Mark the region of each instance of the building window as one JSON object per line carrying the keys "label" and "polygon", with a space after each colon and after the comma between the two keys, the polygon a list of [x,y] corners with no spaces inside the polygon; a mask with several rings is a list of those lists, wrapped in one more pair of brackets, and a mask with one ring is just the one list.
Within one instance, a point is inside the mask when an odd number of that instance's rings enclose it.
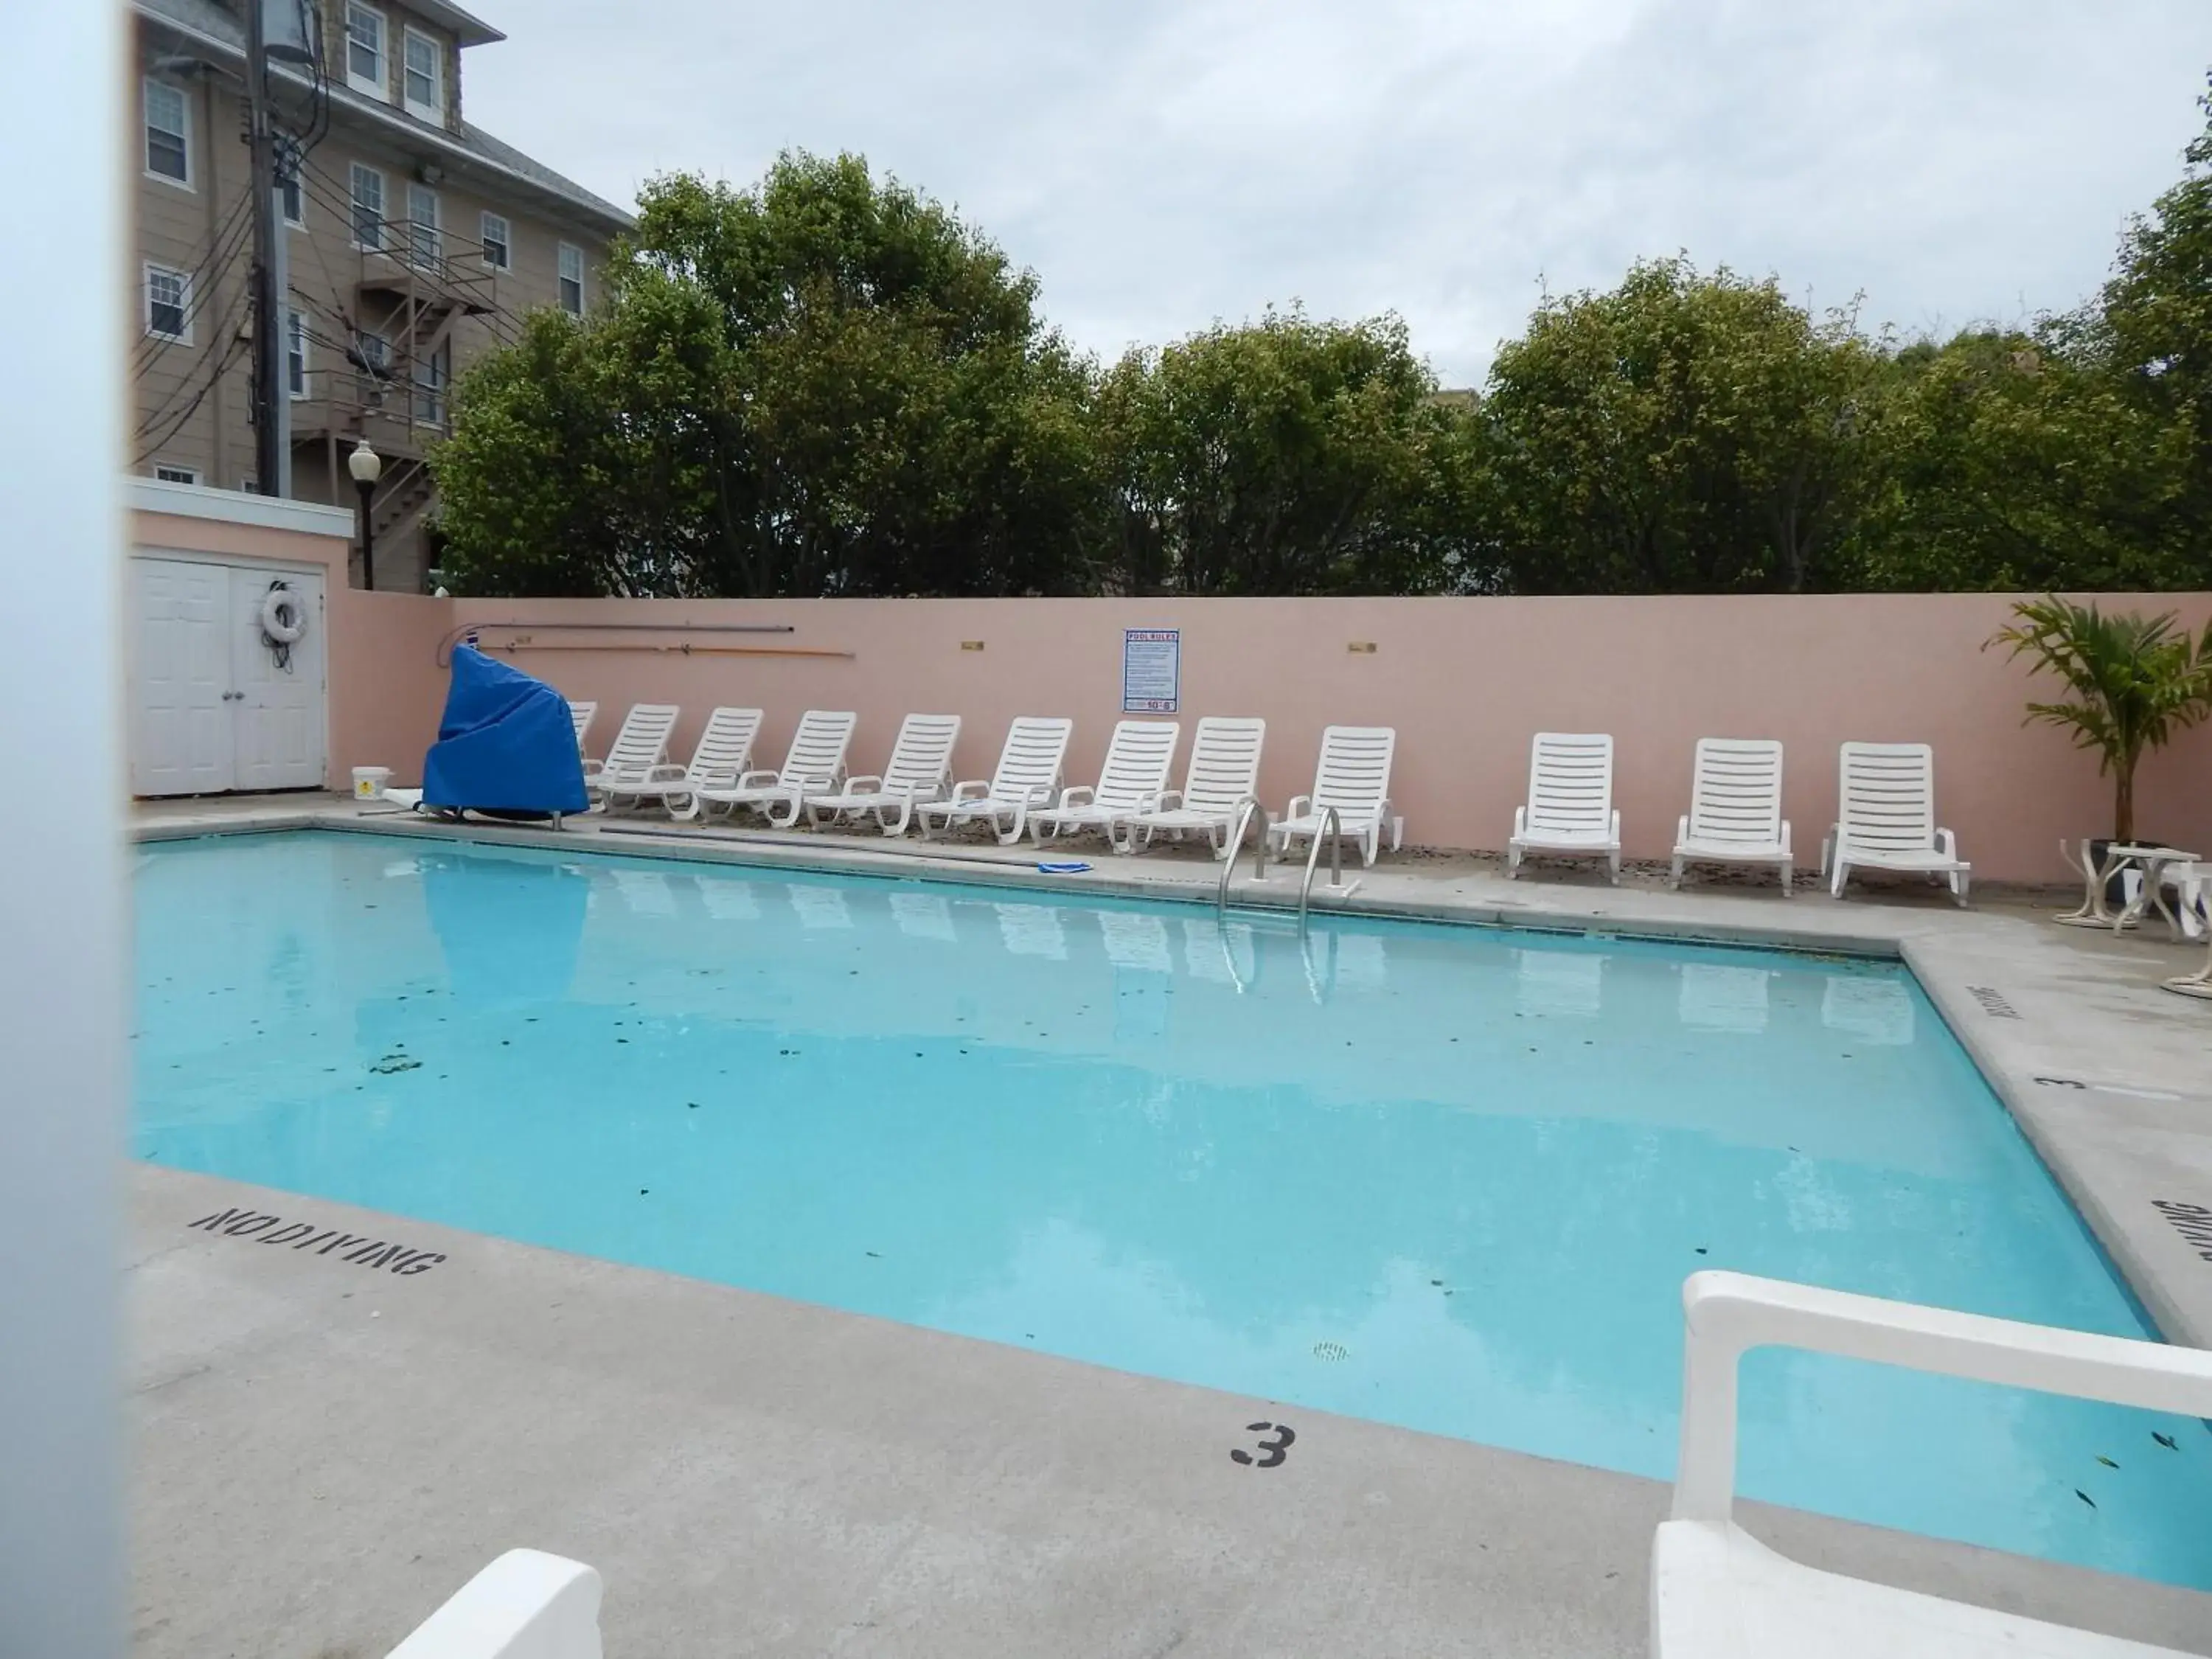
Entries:
{"label": "building window", "polygon": [[489,266],[502,270],[511,269],[511,246],[509,224],[506,217],[486,211],[481,216],[481,238],[483,262]]}
{"label": "building window", "polygon": [[351,201],[354,242],[356,246],[367,249],[380,249],[383,243],[385,181],[382,173],[357,162],[351,167]]}
{"label": "building window", "polygon": [[380,100],[390,100],[385,62],[387,21],[381,12],[356,0],[349,0],[345,8],[346,78],[348,85],[354,90]]}
{"label": "building window", "polygon": [[440,206],[437,193],[428,185],[410,182],[408,187],[407,202],[410,227],[410,253],[412,263],[423,269],[436,270],[441,264],[442,247],[440,227]]}
{"label": "building window", "polygon": [[560,307],[573,316],[581,317],[584,307],[584,265],[582,251],[573,244],[561,243],[558,248],[558,296]]}
{"label": "building window", "polygon": [[438,40],[410,28],[404,32],[403,100],[406,111],[418,118],[442,126],[445,123],[443,85],[443,50]]}
{"label": "building window", "polygon": [[295,228],[304,228],[306,224],[304,214],[304,192],[296,162],[279,174],[277,182],[282,199],[283,218],[287,223]]}
{"label": "building window", "polygon": [[450,378],[450,342],[417,364],[414,373],[414,419],[418,422],[442,426],[445,414],[445,392]]}
{"label": "building window", "polygon": [[259,494],[258,481],[253,474],[246,474],[241,476],[238,489],[240,493],[253,494]]}
{"label": "building window", "polygon": [[307,390],[308,349],[306,313],[296,308],[287,312],[286,357],[286,374],[288,390],[293,398],[305,398]]}
{"label": "building window", "polygon": [[350,358],[362,372],[362,401],[371,407],[382,405],[384,388],[391,380],[391,348],[388,337],[377,331],[363,329],[356,331]]}
{"label": "building window", "polygon": [[173,269],[149,264],[144,268],[145,304],[145,330],[149,335],[176,342],[190,343],[191,278],[186,273]]}
{"label": "building window", "polygon": [[198,471],[191,468],[167,465],[157,465],[155,470],[155,477],[159,481],[185,484],[196,485],[200,479]]}
{"label": "building window", "polygon": [[164,82],[149,79],[143,82],[145,169],[148,173],[190,188],[191,182],[189,118],[186,97],[179,88]]}

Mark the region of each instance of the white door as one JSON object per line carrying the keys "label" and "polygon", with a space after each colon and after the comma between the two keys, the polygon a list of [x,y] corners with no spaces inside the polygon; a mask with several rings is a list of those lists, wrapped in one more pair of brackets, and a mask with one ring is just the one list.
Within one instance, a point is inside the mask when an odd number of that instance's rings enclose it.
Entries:
{"label": "white door", "polygon": [[[250,792],[322,786],[325,770],[324,591],[320,575],[230,568],[230,684],[234,740],[232,787]],[[289,647],[277,647],[264,634],[263,609],[270,588],[280,582],[297,594],[306,632]]]}
{"label": "white door", "polygon": [[143,796],[209,793],[232,788],[233,747],[230,688],[232,669],[230,571],[224,566],[156,559],[136,559],[133,606],[131,780],[132,793]]}
{"label": "white door", "polygon": [[[321,787],[325,780],[325,713],[323,578],[319,574],[141,556],[134,558],[131,710],[131,783],[133,794],[152,796]],[[288,651],[278,651],[264,633],[261,611],[271,583],[282,580],[298,594],[306,629]]]}

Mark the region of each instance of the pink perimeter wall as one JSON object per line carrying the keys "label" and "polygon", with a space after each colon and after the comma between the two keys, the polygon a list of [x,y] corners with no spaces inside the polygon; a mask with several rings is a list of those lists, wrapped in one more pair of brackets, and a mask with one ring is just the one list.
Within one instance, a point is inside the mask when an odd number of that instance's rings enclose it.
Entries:
{"label": "pink perimeter wall", "polygon": [[[2110,786],[2059,732],[2021,723],[2032,684],[2024,665],[1978,647],[2008,616],[2008,597],[1980,594],[1465,599],[568,601],[450,600],[347,592],[334,616],[333,743],[334,768],[380,763],[411,782],[434,727],[443,683],[433,655],[447,627],[478,625],[485,647],[602,708],[589,747],[601,753],[631,702],[678,702],[685,710],[671,755],[684,757],[712,705],[757,705],[768,711],[756,763],[773,767],[806,707],[856,709],[854,770],[879,769],[906,711],[960,713],[959,776],[988,776],[1008,720],[1019,713],[1073,717],[1069,781],[1093,781],[1120,704],[1123,629],[1180,629],[1184,741],[1200,714],[1263,714],[1269,722],[1261,793],[1275,810],[1310,784],[1322,727],[1330,723],[1395,725],[1399,734],[1394,792],[1413,844],[1500,849],[1525,790],[1528,738],[1538,729],[1611,732],[1617,743],[1616,796],[1630,857],[1665,858],[1687,799],[1692,749],[1698,735],[1781,738],[1788,746],[1785,799],[1802,866],[1812,867],[1835,806],[1836,744],[1844,739],[1928,741],[1936,746],[1939,814],[1985,879],[2063,883],[2057,839],[2110,831]],[[2148,763],[2139,785],[2140,830],[2212,854],[2212,729],[2198,728]],[[554,631],[563,622],[787,624],[790,635]],[[2178,611],[2197,628],[2212,611],[2212,595],[2101,596],[2106,609]],[[720,654],[732,649],[851,653],[850,657]],[[374,631],[339,651],[339,629]]]}

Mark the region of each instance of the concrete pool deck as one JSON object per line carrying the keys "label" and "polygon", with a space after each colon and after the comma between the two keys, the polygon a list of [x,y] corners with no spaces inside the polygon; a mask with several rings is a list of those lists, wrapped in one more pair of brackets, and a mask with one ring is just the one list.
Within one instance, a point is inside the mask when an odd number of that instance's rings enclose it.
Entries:
{"label": "concrete pool deck", "polygon": [[[372,1659],[500,1549],[526,1543],[588,1559],[607,1574],[609,1653],[1346,1653],[1635,1654],[1644,1644],[1645,1557],[1667,1494],[1659,1484],[1300,1409],[1291,1457],[1264,1473],[1227,1458],[1268,1404],[143,1165],[132,1170],[138,1650],[161,1656],[228,1652]],[[2157,989],[2203,951],[2052,927],[2047,902],[1999,895],[1965,914],[1913,887],[1844,903],[1753,886],[1609,886],[1546,867],[1509,884],[1491,860],[1386,858],[1340,908],[1904,955],[2170,1337],[2212,1347],[2212,1269],[2155,1204],[2212,1204],[2212,1008]],[[313,797],[142,808],[142,837],[310,826],[545,843],[629,854],[900,871],[917,877],[1211,898],[1219,868],[1200,855],[1119,859],[1087,849],[1088,875],[1039,877],[1031,854],[963,845],[927,862],[872,837],[653,836],[591,818],[550,833],[364,817],[349,803]],[[2212,1654],[2212,1598],[1777,1510],[1752,1510],[1754,1528],[1806,1560]],[[231,1207],[383,1240],[444,1259],[402,1276],[191,1226]],[[1237,901],[1296,902],[1291,881],[1252,888],[1245,864]]]}

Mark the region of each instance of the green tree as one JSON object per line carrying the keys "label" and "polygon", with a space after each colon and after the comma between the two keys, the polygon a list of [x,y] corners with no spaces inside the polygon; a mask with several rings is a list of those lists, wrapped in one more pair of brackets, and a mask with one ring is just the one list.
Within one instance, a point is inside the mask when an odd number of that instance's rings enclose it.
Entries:
{"label": "green tree", "polygon": [[1130,352],[1103,378],[1093,422],[1109,485],[1115,586],[1131,592],[1170,587],[1201,595],[1435,592],[1453,585],[1462,553],[1449,500],[1453,469],[1462,464],[1464,412],[1438,398],[1433,375],[1411,352],[1403,323],[1392,316],[1355,324],[1316,323],[1294,308],[1242,327],[1218,326],[1161,349]]}
{"label": "green tree", "polygon": [[1037,318],[1035,278],[940,205],[871,173],[861,158],[785,155],[748,191],[676,174],[647,186],[636,228],[611,257],[603,310],[580,324],[536,316],[517,348],[486,357],[456,391],[454,435],[436,457],[451,579],[467,591],[783,595],[1069,592],[1086,586],[1099,545],[1101,483],[1085,412],[1091,372]]}
{"label": "green tree", "polygon": [[2062,329],[2034,334],[1988,331],[1963,333],[1944,345],[1917,344],[1897,355],[1875,422],[1881,484],[1855,537],[1862,581],[1875,588],[1937,590],[2151,589],[2186,584],[2189,562],[2177,513],[2187,483],[2187,429],[2130,396],[2123,380],[2068,352]]}
{"label": "green tree", "polygon": [[2110,376],[2131,412],[2163,428],[2169,458],[2182,471],[2164,506],[2171,522],[2154,539],[2163,544],[2170,562],[2167,578],[2178,586],[2212,586],[2212,93],[2198,99],[2208,125],[2185,150],[2185,176],[2126,228],[2113,271],[2095,303],[2055,330],[2069,355]]}
{"label": "green tree", "polygon": [[1493,365],[1480,410],[1481,528],[1504,584],[1522,592],[1795,591],[1838,585],[1850,576],[1840,555],[1869,483],[1864,405],[1881,358],[1844,315],[1816,322],[1771,282],[1748,283],[1722,269],[1707,276],[1681,258],[1637,264],[1617,289],[1547,298],[1522,338],[1505,343]]}

